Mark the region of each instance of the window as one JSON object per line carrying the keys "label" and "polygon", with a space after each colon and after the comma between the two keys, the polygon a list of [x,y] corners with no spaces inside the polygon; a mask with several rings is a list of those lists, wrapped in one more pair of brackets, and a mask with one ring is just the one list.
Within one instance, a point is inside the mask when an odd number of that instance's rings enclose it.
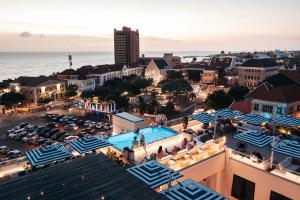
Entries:
{"label": "window", "polygon": [[277,107],[277,114],[282,114],[283,109],[281,108],[283,107]]}
{"label": "window", "polygon": [[285,196],[280,194],[273,191],[271,191],[270,198],[270,200],[293,200]]}
{"label": "window", "polygon": [[262,111],[265,112],[272,113],[273,111],[273,106],[265,105],[263,105]]}
{"label": "window", "polygon": [[297,111],[300,111],[300,105],[297,105]]}
{"label": "window", "polygon": [[253,110],[254,109],[256,111],[260,110],[259,109],[259,104],[254,104]]}
{"label": "window", "polygon": [[235,175],[233,177],[232,189],[231,192],[231,196],[232,196],[238,199],[247,200],[254,200],[255,187],[255,183],[252,182],[239,176]]}

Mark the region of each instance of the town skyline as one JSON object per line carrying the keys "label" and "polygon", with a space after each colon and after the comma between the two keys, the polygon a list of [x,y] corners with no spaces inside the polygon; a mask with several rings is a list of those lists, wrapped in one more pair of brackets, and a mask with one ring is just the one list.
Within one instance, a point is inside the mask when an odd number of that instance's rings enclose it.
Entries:
{"label": "town skyline", "polygon": [[120,1],[105,2],[99,1],[89,1],[89,5],[82,1],[64,1],[38,2],[34,0],[23,1],[15,0],[14,1],[0,2],[0,40],[1,44],[0,51],[79,51],[113,51],[113,30],[126,26],[139,30],[141,41],[141,51],[215,51],[223,49],[230,51],[246,51],[280,49],[287,50],[297,50],[300,44],[300,28],[294,24],[300,24],[300,15],[297,9],[300,5],[300,1],[289,0],[284,4],[280,4],[280,1],[269,1],[271,0],[245,2],[230,0],[225,2],[207,1],[190,1],[186,2],[178,1],[152,2],[128,1],[124,2]]}

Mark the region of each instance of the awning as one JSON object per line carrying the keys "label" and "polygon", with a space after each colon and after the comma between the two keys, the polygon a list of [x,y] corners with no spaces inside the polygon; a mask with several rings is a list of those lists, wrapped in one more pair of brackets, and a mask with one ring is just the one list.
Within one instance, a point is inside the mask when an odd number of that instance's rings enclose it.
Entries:
{"label": "awning", "polygon": [[218,117],[225,119],[230,119],[234,118],[240,114],[238,112],[228,108],[224,108],[226,109],[219,110],[214,113],[214,115],[216,115]]}
{"label": "awning", "polygon": [[192,119],[195,120],[200,121],[202,123],[206,123],[213,122],[217,119],[215,117],[205,112],[201,112],[201,113],[193,115],[192,114]]}
{"label": "awning", "polygon": [[247,130],[237,135],[233,136],[233,138],[249,143],[259,147],[263,147],[271,143],[272,143],[272,137],[270,136],[268,136],[258,131],[252,130]]}
{"label": "awning", "polygon": [[98,138],[95,136],[87,136],[89,137],[84,137],[79,139],[75,141],[72,141],[68,142],[69,145],[80,154],[82,154],[88,152],[105,147],[109,146],[111,145],[107,142]]}
{"label": "awning", "polygon": [[132,167],[128,169],[127,170],[132,174],[143,181],[147,184],[153,189],[163,185],[169,182],[170,179],[173,180],[180,178],[182,176],[180,173],[176,172],[169,168],[154,160],[152,160],[145,163]]}
{"label": "awning", "polygon": [[44,147],[36,149],[34,149],[25,153],[26,156],[32,166],[43,165],[51,163],[55,161],[63,161],[67,158],[72,156],[71,152],[64,147],[63,144],[51,144],[53,145],[48,145]]}
{"label": "awning", "polygon": [[261,115],[257,115],[257,114],[250,113],[250,114],[243,115],[238,117],[238,120],[249,124],[255,125],[259,125],[265,122],[269,122],[269,119],[266,118]]}
{"label": "awning", "polygon": [[175,185],[168,189],[161,192],[163,194],[169,199],[172,200],[221,200],[225,200],[227,199],[218,193],[190,179],[186,179],[186,180]]}
{"label": "awning", "polygon": [[271,149],[275,152],[287,155],[296,158],[300,159],[300,143],[298,141],[290,140],[283,140],[283,141],[279,143],[274,147]]}
{"label": "awning", "polygon": [[280,125],[292,127],[299,127],[300,125],[300,119],[296,118],[292,116],[282,116],[276,119],[272,120],[272,123],[276,125]]}

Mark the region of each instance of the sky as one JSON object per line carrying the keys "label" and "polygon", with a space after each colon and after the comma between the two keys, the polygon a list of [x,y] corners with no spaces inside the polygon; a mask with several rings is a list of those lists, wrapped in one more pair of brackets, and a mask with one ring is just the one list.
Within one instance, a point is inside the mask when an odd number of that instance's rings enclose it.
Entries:
{"label": "sky", "polygon": [[113,28],[121,29],[123,25],[139,30],[141,51],[204,51],[227,50],[234,51],[251,50],[269,50],[274,49],[299,50],[300,44],[300,0],[294,0],[162,0],[0,0],[0,51],[8,52],[15,51],[113,51]]}

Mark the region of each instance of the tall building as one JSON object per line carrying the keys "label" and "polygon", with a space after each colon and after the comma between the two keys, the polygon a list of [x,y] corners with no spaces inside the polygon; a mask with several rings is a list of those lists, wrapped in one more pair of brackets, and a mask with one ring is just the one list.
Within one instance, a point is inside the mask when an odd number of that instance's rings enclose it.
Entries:
{"label": "tall building", "polygon": [[125,27],[123,27],[122,30],[118,30],[114,29],[114,49],[115,63],[118,64],[125,64],[129,65],[137,62],[137,61],[139,57],[139,34],[138,30],[131,30],[131,28]]}

